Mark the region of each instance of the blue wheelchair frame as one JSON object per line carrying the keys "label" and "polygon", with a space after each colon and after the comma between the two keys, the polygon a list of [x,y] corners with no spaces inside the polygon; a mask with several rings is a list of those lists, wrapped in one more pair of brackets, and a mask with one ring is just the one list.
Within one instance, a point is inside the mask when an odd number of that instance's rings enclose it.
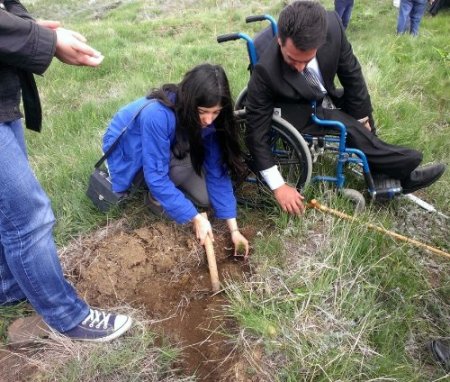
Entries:
{"label": "blue wheelchair frame", "polygon": [[[319,181],[333,183],[339,191],[343,191],[345,181],[344,168],[345,164],[350,163],[361,166],[363,175],[367,186],[368,193],[372,200],[376,198],[378,192],[384,199],[391,199],[401,191],[401,188],[388,186],[385,188],[377,190],[372,176],[369,167],[366,155],[360,149],[346,148],[346,140],[347,134],[346,127],[342,122],[334,120],[324,120],[317,117],[316,110],[316,101],[312,101],[311,105],[313,111],[311,115],[311,121],[318,125],[332,128],[339,131],[339,135],[327,135],[323,137],[319,137],[309,134],[300,134],[309,145],[311,151],[320,139],[324,150],[337,151],[337,159],[335,176],[315,176],[311,179],[314,183]],[[246,34],[241,32],[237,33],[227,34],[216,37],[219,43],[241,39],[245,40],[250,64],[250,71],[255,66],[259,59],[253,39]],[[266,15],[250,16],[245,19],[247,23],[262,21],[269,21],[274,36],[277,35],[277,25],[275,20],[272,16],[265,14]],[[356,190],[350,190],[354,193],[349,197],[354,197]],[[244,90],[240,95],[241,101],[243,96]]]}

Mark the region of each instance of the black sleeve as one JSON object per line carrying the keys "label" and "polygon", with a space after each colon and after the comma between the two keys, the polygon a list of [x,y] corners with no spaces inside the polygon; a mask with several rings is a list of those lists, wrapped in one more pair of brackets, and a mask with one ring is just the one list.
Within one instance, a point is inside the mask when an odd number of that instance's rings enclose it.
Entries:
{"label": "black sleeve", "polygon": [[37,74],[42,74],[49,66],[55,53],[56,47],[56,35],[55,31],[39,26],[27,13],[25,8],[17,1],[5,1],[4,4],[7,10],[0,10],[0,63],[12,66]]}
{"label": "black sleeve", "polygon": [[270,85],[270,77],[262,66],[256,65],[253,71],[248,85],[248,89],[246,107],[247,124],[246,135],[246,144],[253,158],[257,171],[265,170],[276,164],[272,156],[269,139],[270,140],[269,134],[274,106],[274,98],[272,89]]}
{"label": "black sleeve", "polygon": [[28,13],[27,9],[19,2],[21,1],[13,0],[4,0],[2,1],[7,11],[21,18],[33,20],[32,16]]}

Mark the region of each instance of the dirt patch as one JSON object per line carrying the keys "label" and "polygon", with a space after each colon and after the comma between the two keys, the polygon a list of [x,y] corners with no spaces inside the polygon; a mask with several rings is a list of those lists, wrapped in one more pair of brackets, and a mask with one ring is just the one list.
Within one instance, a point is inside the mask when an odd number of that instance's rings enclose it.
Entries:
{"label": "dirt patch", "polygon": [[[195,239],[190,227],[185,227],[163,220],[151,220],[142,227],[133,229],[125,218],[84,237],[80,237],[59,253],[67,278],[75,285],[78,292],[91,306],[100,308],[115,307],[125,304],[139,310],[150,324],[150,329],[159,335],[159,341],[167,343],[167,340],[181,350],[181,356],[174,368],[180,369],[180,375],[195,375],[199,381],[222,381],[241,362],[235,353],[235,344],[230,339],[229,333],[235,338],[235,324],[226,314],[227,299],[224,293],[212,294],[207,261],[204,250]],[[233,257],[232,245],[226,224],[220,221],[212,221],[215,238],[214,246],[220,280],[223,284],[230,280],[242,280],[245,273],[249,273],[249,265]],[[29,380],[40,368],[33,362],[35,353],[46,350],[36,346],[18,349],[6,347],[0,351],[1,372],[0,381],[16,381]],[[252,227],[243,227],[242,232],[251,241],[257,231]]]}
{"label": "dirt patch", "polygon": [[[152,323],[152,329],[182,349],[182,361],[178,366],[184,374],[195,374],[201,381],[219,381],[218,377],[232,366],[235,359],[233,352],[233,345],[224,334],[233,330],[234,323],[225,316],[226,299],[224,294],[212,295],[206,255],[188,227],[181,228],[173,223],[165,221],[156,221],[142,228],[130,229],[122,220],[111,226],[73,244],[61,253],[64,268],[69,271],[69,279],[75,284],[80,295],[93,306],[102,307],[115,306],[125,303],[135,308],[144,309],[147,317]],[[215,237],[214,247],[221,281],[230,280],[241,280],[245,272],[249,272],[248,265],[232,257],[232,245],[226,225],[221,222],[213,222]],[[243,228],[243,233],[250,239],[255,233],[252,228]]]}
{"label": "dirt patch", "polygon": [[0,382],[23,382],[30,381],[30,376],[33,376],[37,371],[37,367],[31,363],[27,361],[36,351],[25,349],[11,352],[7,349],[0,348],[0,363],[1,367]]}

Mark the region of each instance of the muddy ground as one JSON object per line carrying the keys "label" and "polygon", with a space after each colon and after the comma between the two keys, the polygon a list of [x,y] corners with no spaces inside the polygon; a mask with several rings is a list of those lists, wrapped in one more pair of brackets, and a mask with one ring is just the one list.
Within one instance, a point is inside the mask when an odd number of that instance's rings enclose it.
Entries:
{"label": "muddy ground", "polygon": [[[189,228],[181,229],[173,223],[165,221],[157,221],[148,226],[132,230],[125,229],[107,233],[104,238],[84,241],[85,253],[92,253],[78,263],[68,266],[75,271],[71,276],[80,294],[92,305],[102,307],[119,305],[123,303],[145,310],[146,317],[153,322],[152,329],[179,346],[182,350],[183,359],[180,366],[185,374],[195,374],[205,381],[217,381],[217,374],[230,367],[233,360],[232,352],[233,346],[225,337],[217,332],[233,331],[233,322],[225,317],[226,298],[222,293],[213,295],[211,291],[211,283],[204,249],[198,244]],[[214,245],[220,280],[240,280],[249,269],[244,261],[233,257],[233,248],[227,228],[224,224],[216,223],[215,228],[215,241]],[[250,229],[244,229],[243,233],[248,236],[255,235]],[[76,257],[67,251],[62,255],[71,259]]]}
{"label": "muddy ground", "polygon": [[[237,325],[227,314],[227,301],[224,293],[212,294],[207,262],[204,250],[195,239],[190,226],[181,226],[163,219],[152,218],[136,225],[126,218],[116,221],[97,231],[77,239],[60,252],[64,270],[79,292],[92,306],[102,308],[122,306],[129,306],[140,312],[150,324],[150,329],[159,335],[159,341],[169,342],[181,350],[181,357],[174,367],[180,369],[180,377],[195,374],[199,381],[253,381],[245,372],[247,366],[242,356],[238,354],[232,338],[239,339]],[[408,204],[407,208],[398,210],[394,230],[437,246],[448,241],[448,229],[447,220],[433,214],[429,214],[417,207]],[[215,240],[214,246],[221,281],[225,284],[229,280],[242,280],[252,274],[248,264],[232,256],[232,245],[226,225],[218,221],[213,221]],[[0,381],[30,381],[39,366],[25,361],[40,347],[10,352],[7,348],[0,349],[1,374]],[[292,260],[303,261],[305,253],[315,254],[323,240],[318,231],[307,243],[295,243]],[[258,231],[264,231],[271,227],[267,220],[255,215],[252,219],[252,226],[243,226],[242,231],[252,244]],[[430,272],[431,284],[439,287],[442,275],[432,256],[425,253],[422,258]],[[300,250],[302,257],[296,255]],[[297,264],[292,269],[302,266]]]}
{"label": "muddy ground", "polygon": [[[223,292],[215,294],[211,292],[211,284],[205,252],[195,239],[190,227],[182,227],[166,220],[155,220],[140,228],[130,228],[125,218],[85,237],[80,238],[61,251],[60,255],[66,275],[75,286],[80,295],[92,306],[101,308],[123,306],[127,305],[139,310],[150,323],[150,329],[159,335],[159,341],[169,342],[181,350],[181,359],[174,367],[180,369],[180,375],[196,375],[200,381],[218,381],[233,373],[240,360],[234,349],[234,345],[225,334],[235,333],[235,324],[226,314],[227,301]],[[229,280],[242,280],[250,271],[247,261],[233,256],[233,248],[226,224],[215,220],[213,227],[215,234],[214,247],[220,279],[223,285]],[[0,381],[29,381],[37,368],[21,359],[21,354],[29,358],[35,350],[28,348],[23,350],[15,348],[16,356],[1,350],[0,357],[3,370]],[[249,240],[257,233],[253,227],[243,227],[242,232]]]}

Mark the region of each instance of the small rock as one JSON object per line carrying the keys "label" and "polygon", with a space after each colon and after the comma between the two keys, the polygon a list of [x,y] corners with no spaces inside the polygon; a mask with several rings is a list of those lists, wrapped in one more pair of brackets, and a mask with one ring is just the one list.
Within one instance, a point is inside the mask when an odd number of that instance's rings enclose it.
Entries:
{"label": "small rock", "polygon": [[51,331],[47,325],[40,316],[36,315],[31,315],[33,316],[24,317],[16,319],[8,328],[8,344],[13,345],[22,345],[31,343],[35,342],[39,339],[48,337]]}

